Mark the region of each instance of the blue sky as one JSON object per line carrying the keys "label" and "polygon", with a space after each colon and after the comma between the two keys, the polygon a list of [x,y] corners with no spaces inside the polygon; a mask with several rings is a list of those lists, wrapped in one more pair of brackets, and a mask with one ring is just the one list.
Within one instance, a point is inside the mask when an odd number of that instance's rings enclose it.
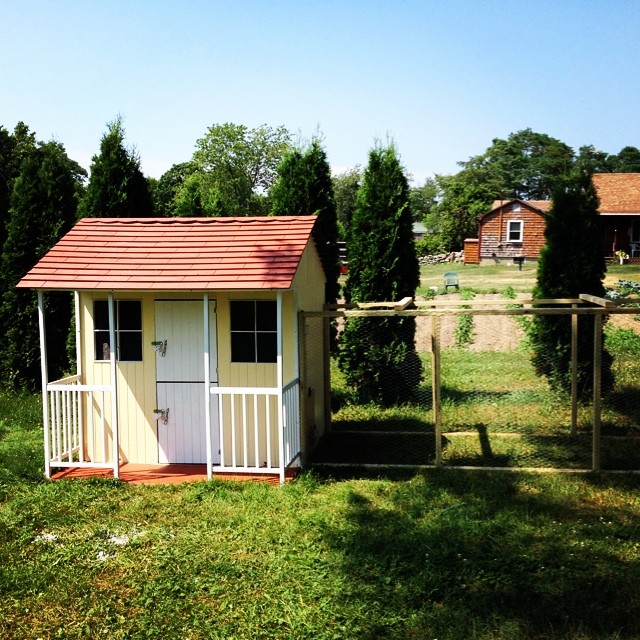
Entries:
{"label": "blue sky", "polygon": [[359,1],[189,1],[0,0],[0,125],[10,130],[22,119],[43,141],[53,138],[63,143],[70,155],[88,169],[108,122],[122,114],[128,145],[137,148],[145,174],[158,177],[172,165],[190,159],[197,141],[213,123],[233,122],[251,127],[283,125],[305,140],[320,131],[334,172],[365,162],[375,141],[393,139],[407,170],[417,184],[436,173],[455,173],[457,162],[483,152],[494,139],[528,127],[557,138],[577,149],[586,143],[613,154],[626,145],[640,146],[640,3],[636,0],[431,0]]}

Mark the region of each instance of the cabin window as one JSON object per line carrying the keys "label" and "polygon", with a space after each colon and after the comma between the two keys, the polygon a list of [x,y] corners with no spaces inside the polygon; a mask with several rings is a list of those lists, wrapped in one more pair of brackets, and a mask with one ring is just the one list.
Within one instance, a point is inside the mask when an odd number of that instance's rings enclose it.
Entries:
{"label": "cabin window", "polygon": [[[142,361],[142,331],[141,302],[132,300],[122,300],[114,302],[116,345],[116,357],[118,361]],[[103,300],[94,301],[94,326],[95,360],[110,360],[110,332],[108,302]]]}
{"label": "cabin window", "polygon": [[237,363],[275,363],[277,355],[277,306],[275,301],[243,301],[230,301],[231,337],[231,361]]}
{"label": "cabin window", "polygon": [[523,242],[523,221],[519,220],[513,220],[508,222],[507,237],[507,242]]}

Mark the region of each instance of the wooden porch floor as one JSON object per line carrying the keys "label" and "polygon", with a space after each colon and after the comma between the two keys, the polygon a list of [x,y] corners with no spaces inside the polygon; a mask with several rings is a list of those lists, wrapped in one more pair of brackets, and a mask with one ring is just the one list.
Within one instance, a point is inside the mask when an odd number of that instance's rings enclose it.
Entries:
{"label": "wooden porch floor", "polygon": [[[120,480],[125,483],[145,485],[160,484],[178,484],[186,482],[207,481],[206,465],[200,464],[183,464],[147,465],[126,463],[120,466]],[[52,472],[51,480],[78,478],[113,478],[113,470],[106,468],[89,469],[85,468],[67,468]],[[239,481],[250,481],[279,485],[279,475],[272,473],[251,474],[231,473],[214,473],[213,477],[217,479]],[[284,477],[287,482],[295,477],[297,469],[289,469]]]}

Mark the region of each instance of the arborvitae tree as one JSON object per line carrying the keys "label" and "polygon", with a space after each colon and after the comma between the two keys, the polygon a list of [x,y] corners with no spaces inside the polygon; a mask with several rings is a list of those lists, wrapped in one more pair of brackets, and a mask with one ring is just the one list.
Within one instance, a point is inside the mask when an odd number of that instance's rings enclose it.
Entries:
{"label": "arborvitae tree", "polygon": [[327,278],[325,302],[335,303],[339,292],[338,280],[340,271],[337,239],[338,235],[336,210],[330,169],[325,152],[318,140],[314,139],[309,147],[303,152],[297,149],[290,150],[284,157],[278,168],[278,178],[270,192],[273,215],[317,215],[318,221],[314,229],[314,238]]}
{"label": "arborvitae tree", "polygon": [[276,216],[285,215],[308,215],[315,213],[310,209],[309,194],[309,183],[308,166],[302,151],[297,148],[292,148],[286,152],[278,166],[276,180],[269,192],[269,197],[271,204],[271,213]]}
{"label": "arborvitae tree", "polygon": [[136,153],[124,146],[124,131],[121,119],[117,119],[108,124],[108,131],[101,139],[100,154],[93,157],[89,183],[84,197],[79,206],[79,217],[148,217],[154,215],[152,199],[148,184],[140,168],[140,161]]}
{"label": "arborvitae tree", "polygon": [[9,215],[10,199],[13,182],[19,173],[21,163],[26,153],[35,146],[35,136],[24,123],[20,122],[15,127],[13,135],[0,125],[0,254],[6,238]]}
{"label": "arborvitae tree", "polygon": [[[547,215],[545,232],[546,244],[540,254],[537,272],[537,284],[534,290],[535,298],[575,298],[584,293],[602,297],[605,293],[603,282],[606,269],[602,248],[601,218],[598,213],[599,202],[589,172],[576,170],[554,190],[551,209]],[[533,348],[532,360],[538,374],[546,376],[552,388],[571,391],[571,325],[569,316],[545,315],[535,317],[531,327],[530,336]],[[587,398],[591,394],[593,381],[593,346],[594,318],[580,315],[578,326],[578,388],[580,397]],[[604,349],[602,361],[602,387],[605,391],[612,386],[611,355]]]}
{"label": "arborvitae tree", "polygon": [[[419,282],[419,267],[414,244],[408,184],[394,147],[375,147],[370,153],[368,165],[364,173],[347,239],[347,247],[349,258],[349,276],[346,288],[347,302],[391,301],[414,295]],[[339,362],[349,384],[356,388],[363,398],[387,404],[410,400],[421,378],[421,364],[415,349],[415,318],[350,318],[346,324],[341,343]]]}
{"label": "arborvitae tree", "polygon": [[[27,272],[75,222],[82,171],[77,164],[68,158],[61,144],[50,142],[34,148],[26,155],[12,191],[8,235],[5,243],[0,267],[2,287],[2,298],[0,308],[0,323],[5,330],[0,338],[0,376],[4,384],[16,388],[36,389],[40,382],[39,336],[36,294],[32,290],[16,289],[15,285]],[[47,338],[50,377],[60,377],[67,367],[66,341],[71,319],[71,301],[68,293],[46,294]]]}

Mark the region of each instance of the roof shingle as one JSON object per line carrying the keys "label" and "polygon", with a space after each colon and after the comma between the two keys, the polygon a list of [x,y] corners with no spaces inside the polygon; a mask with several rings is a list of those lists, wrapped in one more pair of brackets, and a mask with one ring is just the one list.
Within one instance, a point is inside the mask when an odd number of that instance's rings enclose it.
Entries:
{"label": "roof shingle", "polygon": [[304,250],[310,239],[316,216],[281,217],[202,218],[86,218],[79,221],[36,265],[16,286],[25,288],[52,289],[165,290],[284,289],[290,288]]}
{"label": "roof shingle", "polygon": [[600,201],[599,212],[604,215],[613,214],[640,214],[640,173],[602,173],[593,175],[592,179]]}

